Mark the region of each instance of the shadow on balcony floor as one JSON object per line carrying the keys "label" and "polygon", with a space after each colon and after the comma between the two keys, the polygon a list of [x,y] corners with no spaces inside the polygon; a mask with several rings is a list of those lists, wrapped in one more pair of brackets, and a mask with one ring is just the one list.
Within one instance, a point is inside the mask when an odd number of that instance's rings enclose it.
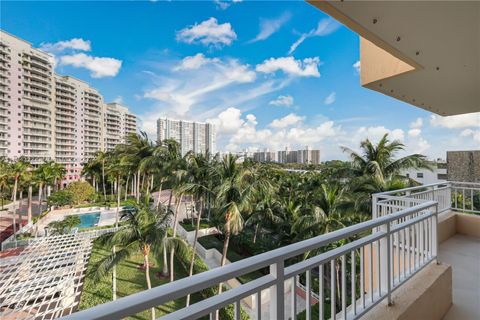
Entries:
{"label": "shadow on balcony floor", "polygon": [[473,320],[480,319],[480,239],[478,238],[457,234],[441,244],[439,254],[439,261],[451,264],[453,271],[453,304],[443,320]]}

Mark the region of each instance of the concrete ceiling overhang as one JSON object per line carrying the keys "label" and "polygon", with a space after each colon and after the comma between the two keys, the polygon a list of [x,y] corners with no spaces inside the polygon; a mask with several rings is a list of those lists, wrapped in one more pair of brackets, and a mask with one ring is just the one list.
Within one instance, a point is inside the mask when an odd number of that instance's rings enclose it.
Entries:
{"label": "concrete ceiling overhang", "polygon": [[432,112],[445,116],[476,112],[480,112],[480,1],[324,1],[307,0],[313,5],[336,19],[360,35],[361,85]]}

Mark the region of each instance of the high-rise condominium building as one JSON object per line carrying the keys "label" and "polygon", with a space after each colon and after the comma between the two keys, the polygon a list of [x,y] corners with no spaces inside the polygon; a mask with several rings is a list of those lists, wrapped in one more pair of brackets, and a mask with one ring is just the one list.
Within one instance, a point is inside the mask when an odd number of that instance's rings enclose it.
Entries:
{"label": "high-rise condominium building", "polygon": [[276,157],[276,153],[274,152],[269,151],[269,149],[265,149],[264,151],[260,151],[256,152],[253,153],[253,158],[255,161],[262,162],[273,162],[277,161]]}
{"label": "high-rise condominium building", "polygon": [[292,163],[315,164],[320,164],[320,150],[315,150],[308,146],[303,150],[291,150],[287,147],[284,151],[278,151],[278,162],[283,163]]}
{"label": "high-rise condominium building", "polygon": [[[136,118],[124,107],[117,104],[106,105],[101,94],[84,81],[68,76],[62,76],[54,73],[52,56],[40,50],[34,48],[27,42],[0,30],[0,155],[13,159],[25,156],[32,164],[38,164],[48,160],[54,160],[65,165],[67,170],[67,182],[76,180],[80,177],[81,164],[94,157],[95,153],[100,150],[107,150],[116,144],[123,142],[125,135],[136,130]],[[110,114],[118,109],[119,119],[115,126],[107,126],[110,120]],[[112,142],[106,138],[114,135],[118,138]]]}
{"label": "high-rise condominium building", "polygon": [[172,139],[176,141],[180,144],[181,152],[182,156],[188,152],[193,151],[196,153],[208,153],[213,154],[215,153],[216,141],[215,129],[213,124],[187,121],[181,120],[175,120],[164,118],[157,119],[157,137],[159,141],[167,139]]}
{"label": "high-rise condominium building", "polygon": [[113,150],[115,146],[121,143],[125,143],[128,135],[136,132],[136,116],[129,112],[128,108],[118,103],[110,103],[106,105],[105,120],[106,133],[105,136],[105,141],[104,141],[106,150]]}

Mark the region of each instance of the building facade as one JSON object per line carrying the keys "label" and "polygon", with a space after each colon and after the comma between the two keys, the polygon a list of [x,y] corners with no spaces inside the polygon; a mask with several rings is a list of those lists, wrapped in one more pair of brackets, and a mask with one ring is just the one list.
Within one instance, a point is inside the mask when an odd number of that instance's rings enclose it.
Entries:
{"label": "building facade", "polygon": [[105,127],[105,135],[104,140],[105,148],[108,152],[114,149],[116,145],[125,143],[127,136],[131,134],[136,132],[136,116],[129,112],[128,108],[118,103],[107,103],[104,117]]}
{"label": "building facade", "polygon": [[272,152],[267,149],[263,150],[265,151],[258,152],[254,152],[253,154],[253,158],[255,161],[262,162],[275,162],[277,161],[276,154],[275,152]]}
{"label": "building facade", "polygon": [[187,152],[192,151],[196,153],[207,153],[214,154],[216,151],[216,136],[215,129],[213,124],[170,119],[164,118],[157,119],[157,139],[160,141],[167,139],[173,139],[179,143],[182,156],[186,154]]}
{"label": "building facade", "polygon": [[472,150],[470,151],[447,151],[447,176],[449,181],[468,182],[480,183],[480,150]]}
{"label": "building facade", "polygon": [[[126,107],[115,104],[106,105],[100,92],[90,86],[84,81],[68,76],[62,76],[54,73],[54,56],[34,48],[30,43],[0,30],[1,39],[0,44],[0,155],[12,159],[23,157],[35,165],[51,160],[65,165],[67,171],[66,183],[80,179],[82,164],[95,156],[96,152],[108,150],[115,144],[122,143],[126,134],[136,131],[136,118]],[[119,109],[120,118],[118,126],[108,126],[111,109]],[[113,142],[105,138],[115,135],[118,139]]]}
{"label": "building facade", "polygon": [[303,150],[291,150],[287,147],[284,151],[278,151],[278,155],[277,159],[279,163],[290,163],[313,164],[320,164],[320,150],[315,150],[308,146]]}
{"label": "building facade", "polygon": [[401,174],[421,184],[425,185],[442,182],[447,182],[447,163],[443,160],[438,160],[431,163],[432,170],[424,169],[420,168],[420,169],[411,168],[406,170],[403,170]]}

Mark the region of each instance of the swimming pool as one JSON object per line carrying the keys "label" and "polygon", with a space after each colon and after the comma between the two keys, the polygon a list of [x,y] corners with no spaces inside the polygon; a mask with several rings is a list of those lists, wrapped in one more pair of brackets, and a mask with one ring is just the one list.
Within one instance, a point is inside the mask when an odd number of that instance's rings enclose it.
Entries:
{"label": "swimming pool", "polygon": [[95,212],[91,213],[78,215],[81,221],[77,226],[80,229],[92,227],[97,225],[100,218],[100,212]]}

